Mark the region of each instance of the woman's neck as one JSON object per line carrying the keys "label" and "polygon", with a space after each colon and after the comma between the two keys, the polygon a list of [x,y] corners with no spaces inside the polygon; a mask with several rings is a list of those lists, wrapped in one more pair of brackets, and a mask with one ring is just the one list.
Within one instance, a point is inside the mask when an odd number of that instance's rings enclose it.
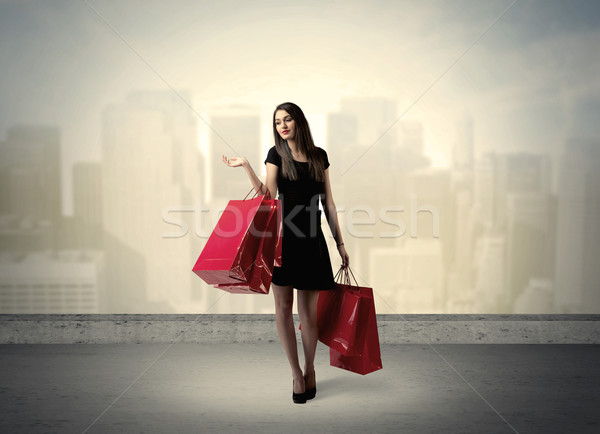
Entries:
{"label": "woman's neck", "polygon": [[304,160],[306,157],[302,151],[297,150],[295,142],[293,141],[288,140],[288,145],[292,154],[292,157],[296,159],[297,160]]}
{"label": "woman's neck", "polygon": [[291,152],[292,159],[296,161],[304,162],[306,158],[306,156],[301,152],[297,150],[295,142],[288,140],[288,145]]}

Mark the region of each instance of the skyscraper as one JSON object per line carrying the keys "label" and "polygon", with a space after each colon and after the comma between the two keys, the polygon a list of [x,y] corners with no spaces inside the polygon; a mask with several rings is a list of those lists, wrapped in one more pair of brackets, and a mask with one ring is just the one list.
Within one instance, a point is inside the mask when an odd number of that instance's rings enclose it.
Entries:
{"label": "skyscraper", "polygon": [[509,299],[513,304],[523,292],[531,279],[552,278],[551,258],[553,260],[554,232],[551,226],[553,209],[549,195],[542,193],[509,193],[507,199],[506,254],[507,262],[506,279]]}
{"label": "skyscraper", "polygon": [[486,228],[491,228],[494,224],[494,214],[495,206],[494,197],[495,175],[495,154],[491,153],[486,153],[479,158],[476,164],[474,174],[474,206],[477,223]]}
{"label": "skyscraper", "polygon": [[495,160],[496,164],[494,178],[494,224],[498,227],[506,227],[507,203],[508,195],[512,193],[518,194],[525,193],[538,193],[546,196],[550,194],[551,188],[551,157],[547,154],[512,153],[508,154],[495,154]]}
{"label": "skyscraper", "polygon": [[6,141],[0,143],[0,170],[3,174],[3,194],[1,195],[0,212],[7,214],[12,214],[22,218],[27,217],[42,220],[49,220],[53,224],[57,224],[62,214],[61,163],[60,132],[57,127],[34,125],[18,125],[8,129]]}
{"label": "skyscraper", "polygon": [[73,172],[73,187],[74,209],[74,216],[80,219],[85,223],[91,226],[102,227],[102,167],[101,163],[95,162],[79,162],[74,165]]}
{"label": "skyscraper", "polygon": [[477,240],[476,248],[474,259],[476,272],[475,283],[475,303],[473,307],[477,312],[496,313],[506,313],[509,304],[507,295],[505,289],[505,254],[506,244],[504,235],[489,230]]}
{"label": "skyscraper", "polygon": [[68,243],[73,246],[79,246],[89,248],[102,249],[103,229],[102,212],[102,164],[99,162],[77,162],[73,168],[73,193],[74,215],[70,224],[71,228],[62,236],[71,239]]}
{"label": "skyscraper", "polygon": [[559,171],[556,260],[555,304],[560,313],[598,313],[600,309],[600,270],[598,259],[600,255],[600,231],[598,223],[600,219],[600,140],[570,139],[566,144]]}
{"label": "skyscraper", "polygon": [[[124,102],[106,107],[103,116],[102,170],[103,192],[103,222],[105,229],[104,247],[106,252],[109,310],[124,312],[171,312],[203,309],[206,300],[192,301],[191,286],[193,259],[202,248],[191,230],[186,232],[167,223],[164,216],[182,218],[180,212],[201,189],[196,131],[197,123],[189,109],[171,91],[131,92]],[[186,99],[190,99],[188,93],[182,92]]]}

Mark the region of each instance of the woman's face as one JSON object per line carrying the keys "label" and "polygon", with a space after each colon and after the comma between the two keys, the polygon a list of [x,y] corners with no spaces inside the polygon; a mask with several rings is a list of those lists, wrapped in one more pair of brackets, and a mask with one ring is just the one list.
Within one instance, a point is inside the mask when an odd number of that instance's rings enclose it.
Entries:
{"label": "woman's face", "polygon": [[275,115],[275,125],[277,130],[281,137],[285,140],[294,138],[296,133],[296,127],[295,122],[286,110],[278,110]]}

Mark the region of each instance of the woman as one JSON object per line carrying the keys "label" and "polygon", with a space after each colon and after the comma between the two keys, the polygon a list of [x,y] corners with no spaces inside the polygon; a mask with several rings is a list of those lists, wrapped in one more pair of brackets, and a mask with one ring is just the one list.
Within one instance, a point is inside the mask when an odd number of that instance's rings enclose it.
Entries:
{"label": "woman", "polygon": [[[267,178],[264,186],[255,173],[246,158],[228,158],[223,155],[223,161],[230,167],[244,167],[254,188],[262,194],[266,193],[265,187],[273,198],[278,191],[283,210],[282,267],[274,267],[272,285],[275,302],[277,331],[292,369],[293,381],[293,403],[304,403],[316,395],[316,380],[314,368],[314,360],[318,337],[317,320],[317,303],[319,290],[332,290],[335,286],[329,254],[320,225],[320,211],[318,205],[320,199],[344,266],[349,266],[349,257],[343,242],[329,180],[328,161],[326,152],[314,144],[308,123],[300,107],[290,102],[277,105],[273,117],[273,128],[275,144],[269,151],[266,160]],[[304,374],[299,365],[295,331],[292,313],[293,301],[293,288],[297,288],[298,312],[302,326],[301,333],[305,361]]]}

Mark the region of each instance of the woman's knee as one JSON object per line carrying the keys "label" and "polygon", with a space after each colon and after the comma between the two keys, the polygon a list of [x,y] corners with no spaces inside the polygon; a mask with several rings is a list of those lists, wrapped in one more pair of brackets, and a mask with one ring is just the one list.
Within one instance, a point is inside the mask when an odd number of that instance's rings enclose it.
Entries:
{"label": "woman's knee", "polygon": [[310,327],[316,327],[317,325],[317,316],[316,312],[308,312],[304,311],[306,312],[299,313],[300,319],[303,324],[305,324]]}
{"label": "woman's knee", "polygon": [[317,312],[318,292],[311,291],[311,292],[306,291],[298,294],[298,307],[299,315],[305,318],[307,322],[315,323],[317,318]]}
{"label": "woman's knee", "polygon": [[290,314],[292,313],[293,305],[293,298],[292,300],[282,299],[276,299],[275,303],[275,307],[276,313],[285,314]]}
{"label": "woman's knee", "polygon": [[292,312],[293,306],[293,288],[275,286],[274,284],[273,289],[275,304],[276,313],[280,313],[287,314]]}
{"label": "woman's knee", "polygon": [[299,303],[298,310],[299,316],[302,323],[312,327],[317,325],[317,309],[312,309],[306,306],[302,306],[301,307]]}

